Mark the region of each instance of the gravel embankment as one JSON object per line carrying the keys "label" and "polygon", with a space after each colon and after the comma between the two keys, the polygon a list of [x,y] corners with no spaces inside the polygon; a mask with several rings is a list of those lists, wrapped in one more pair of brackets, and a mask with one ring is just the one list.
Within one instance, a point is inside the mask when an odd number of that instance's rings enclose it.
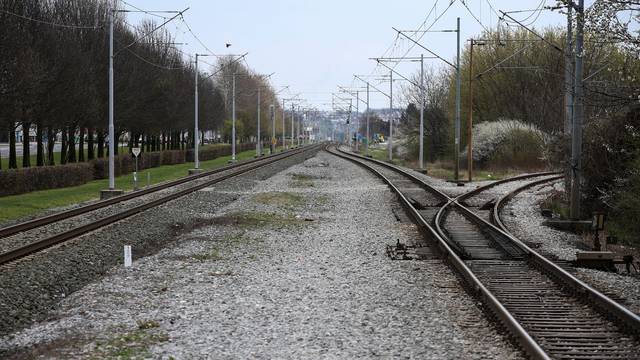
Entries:
{"label": "gravel embankment", "polygon": [[[420,235],[414,225],[396,221],[391,211],[396,199],[384,185],[365,170],[349,162],[321,152],[318,156],[261,182],[250,191],[240,186],[199,192],[189,205],[196,216],[210,219],[208,225],[180,235],[170,246],[153,255],[138,259],[130,269],[119,267],[111,269],[106,277],[83,288],[62,301],[49,320],[0,339],[0,351],[22,349],[27,357],[80,358],[123,357],[180,358],[421,358],[442,359],[521,358],[521,353],[487,321],[475,300],[466,293],[450,269],[439,260],[413,261],[391,261],[384,254],[385,245],[401,241],[409,244]],[[221,194],[238,199],[222,208],[210,199]]]}
{"label": "gravel embankment", "polygon": [[[190,181],[186,183],[174,186],[144,195],[90,212],[85,214],[66,219],[0,239],[0,252],[6,252],[14,249],[43,239],[96,221],[123,211],[186,189],[195,186],[206,183],[206,182],[234,171],[236,169],[229,169],[215,174]],[[243,168],[249,168],[255,164],[247,164],[240,167]]]}
{"label": "gravel embankment", "polygon": [[[584,250],[583,242],[580,235],[553,229],[541,224],[546,219],[540,215],[540,203],[552,193],[563,189],[562,181],[551,184],[545,184],[534,187],[518,194],[502,209],[501,216],[506,227],[517,237],[543,254],[549,254],[559,259],[571,261],[576,259],[576,252]],[[636,274],[630,276],[624,273],[615,273],[586,269],[576,268],[575,276],[604,293],[613,297],[618,300],[636,314],[640,314],[640,277]]]}
{"label": "gravel embankment", "polygon": [[133,246],[136,257],[152,254],[175,240],[177,235],[207,223],[206,214],[235,200],[239,197],[238,191],[247,191],[259,181],[305,159],[305,155],[297,155],[290,158],[218,184],[212,187],[213,191],[199,191],[78,238],[70,242],[62,244],[3,267],[0,273],[0,334],[5,334],[14,329],[26,326],[34,320],[41,320],[49,310],[62,299],[91,282],[103,276],[114,266],[122,262],[122,247],[126,244]]}

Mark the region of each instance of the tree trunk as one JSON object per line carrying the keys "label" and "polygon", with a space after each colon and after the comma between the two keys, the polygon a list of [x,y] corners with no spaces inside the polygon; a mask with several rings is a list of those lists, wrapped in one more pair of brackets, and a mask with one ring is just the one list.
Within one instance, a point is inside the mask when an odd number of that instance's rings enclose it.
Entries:
{"label": "tree trunk", "polygon": [[80,129],[79,133],[78,152],[78,160],[79,162],[83,162],[85,161],[84,150],[84,142],[85,128],[81,126]]}
{"label": "tree trunk", "polygon": [[30,151],[29,132],[31,123],[24,121],[22,123],[23,136],[23,140],[22,167],[25,168],[30,167]]}
{"label": "tree trunk", "polygon": [[9,141],[10,145],[9,152],[9,169],[17,169],[16,145],[16,134],[14,124],[10,124]]}
{"label": "tree trunk", "polygon": [[75,163],[77,160],[75,144],[75,126],[70,126],[68,129],[68,162]]}
{"label": "tree trunk", "polygon": [[67,133],[66,129],[63,128],[61,134],[62,134],[61,141],[61,147],[60,164],[66,164],[68,159],[67,152],[67,145],[68,147],[67,140]]}
{"label": "tree trunk", "polygon": [[137,142],[137,139],[133,139],[135,138],[131,136],[130,135],[128,143],[129,153],[131,153],[132,149],[134,146],[134,141]]}
{"label": "tree trunk", "polygon": [[55,160],[54,153],[56,137],[56,131],[54,131],[50,126],[47,130],[47,165],[51,166],[55,165]]}
{"label": "tree trunk", "polygon": [[39,166],[43,166],[44,164],[44,155],[43,136],[43,132],[42,127],[40,124],[36,124],[36,134],[37,150],[37,154],[36,165]]}
{"label": "tree trunk", "polygon": [[87,156],[88,154],[88,160],[92,160],[95,158],[94,147],[94,135],[93,128],[89,127],[87,130],[87,146],[88,150]]}
{"label": "tree trunk", "polygon": [[103,158],[104,156],[104,145],[105,141],[104,137],[104,133],[102,130],[98,130],[97,135],[97,157],[99,158]]}
{"label": "tree trunk", "polygon": [[115,139],[110,140],[113,141],[114,141],[114,155],[118,155],[119,154],[120,136],[118,131],[114,131],[115,137]]}

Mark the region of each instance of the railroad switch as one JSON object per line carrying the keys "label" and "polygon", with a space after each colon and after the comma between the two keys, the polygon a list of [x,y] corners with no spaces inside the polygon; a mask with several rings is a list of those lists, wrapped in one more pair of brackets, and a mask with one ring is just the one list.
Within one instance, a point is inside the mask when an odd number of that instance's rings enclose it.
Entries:
{"label": "railroad switch", "polygon": [[421,246],[409,245],[402,243],[398,239],[395,245],[387,245],[386,250],[387,256],[393,260],[420,260],[433,258],[432,250],[428,247]]}

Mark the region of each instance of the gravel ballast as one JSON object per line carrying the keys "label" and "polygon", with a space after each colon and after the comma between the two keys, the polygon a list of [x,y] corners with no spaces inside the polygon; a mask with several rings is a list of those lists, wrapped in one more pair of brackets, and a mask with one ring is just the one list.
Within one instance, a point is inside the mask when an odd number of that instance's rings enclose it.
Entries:
{"label": "gravel ballast", "polygon": [[136,251],[133,256],[138,257],[152,254],[175,240],[177,235],[204,224],[209,221],[201,215],[221,208],[239,197],[238,191],[248,191],[258,182],[292,165],[303,161],[314,153],[299,154],[217,184],[211,188],[217,191],[199,191],[157,207],[57,246],[40,253],[26,257],[14,263],[3,266],[0,272],[0,335],[28,325],[35,320],[41,320],[60,300],[89,283],[103,276],[114,266],[122,262],[122,254],[123,244],[131,245]]}
{"label": "gravel ballast", "polygon": [[[92,283],[63,300],[47,320],[0,339],[0,353],[15,354],[18,349],[26,357],[81,358],[122,357],[179,358],[352,358],[357,357],[501,359],[521,358],[521,353],[488,321],[475,300],[466,293],[450,268],[437,259],[421,261],[391,261],[384,253],[385,246],[400,241],[408,244],[420,236],[414,225],[397,221],[392,212],[396,200],[385,185],[365,170],[349,162],[322,152],[317,156],[263,181],[252,188],[236,186],[210,188],[196,193],[191,202],[180,204],[186,212],[208,220],[207,224],[177,236],[176,241],[156,254],[136,260],[132,268],[114,267],[102,279]],[[237,200],[220,207],[209,200],[222,194]]]}
{"label": "gravel ballast", "polygon": [[[520,193],[510,200],[502,210],[501,217],[506,227],[517,237],[542,254],[549,257],[567,261],[572,261],[576,259],[576,252],[585,250],[583,241],[580,235],[558,230],[542,225],[545,219],[540,213],[540,203],[555,192],[563,190],[563,183],[559,181],[552,183],[535,186]],[[575,268],[575,276],[622,304],[635,313],[640,315],[640,279],[637,274],[630,276],[624,273],[616,273],[580,268]]]}

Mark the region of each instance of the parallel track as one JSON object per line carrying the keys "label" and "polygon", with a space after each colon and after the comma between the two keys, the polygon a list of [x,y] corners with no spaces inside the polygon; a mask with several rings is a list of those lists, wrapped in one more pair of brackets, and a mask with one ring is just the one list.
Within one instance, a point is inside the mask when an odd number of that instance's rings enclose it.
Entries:
{"label": "parallel track", "polygon": [[[35,241],[0,254],[0,266],[17,260],[28,255],[38,252],[57,244],[70,240],[79,236],[116,222],[183,196],[236,176],[258,169],[276,162],[299,154],[317,149],[321,144],[289,151],[243,162],[174,181],[155,186],[151,188],[131,193],[93,204],[15,225],[4,229],[4,236],[34,229],[59,221],[88,214],[93,211],[154,192],[170,188],[177,185],[186,184],[194,180],[212,176],[213,178],[159,197],[155,199],[88,223],[54,235]],[[216,176],[223,172],[227,173]]]}
{"label": "parallel track", "polygon": [[[476,214],[462,203],[495,185],[480,188],[454,199],[447,198],[444,204],[435,212],[435,219],[428,216],[434,212],[431,206],[428,212],[416,208],[416,188],[424,188],[425,195],[444,202],[438,191],[408,172],[389,164],[350,153],[329,151],[336,155],[354,162],[370,170],[388,184],[397,195],[401,203],[417,224],[427,239],[433,241],[444,257],[459,273],[473,292],[480,298],[518,342],[529,356],[536,359],[640,359],[640,317],[574,277],[506,232],[487,221],[485,213]],[[530,179],[534,182],[551,179],[555,176],[551,172],[515,178],[517,180]]]}

